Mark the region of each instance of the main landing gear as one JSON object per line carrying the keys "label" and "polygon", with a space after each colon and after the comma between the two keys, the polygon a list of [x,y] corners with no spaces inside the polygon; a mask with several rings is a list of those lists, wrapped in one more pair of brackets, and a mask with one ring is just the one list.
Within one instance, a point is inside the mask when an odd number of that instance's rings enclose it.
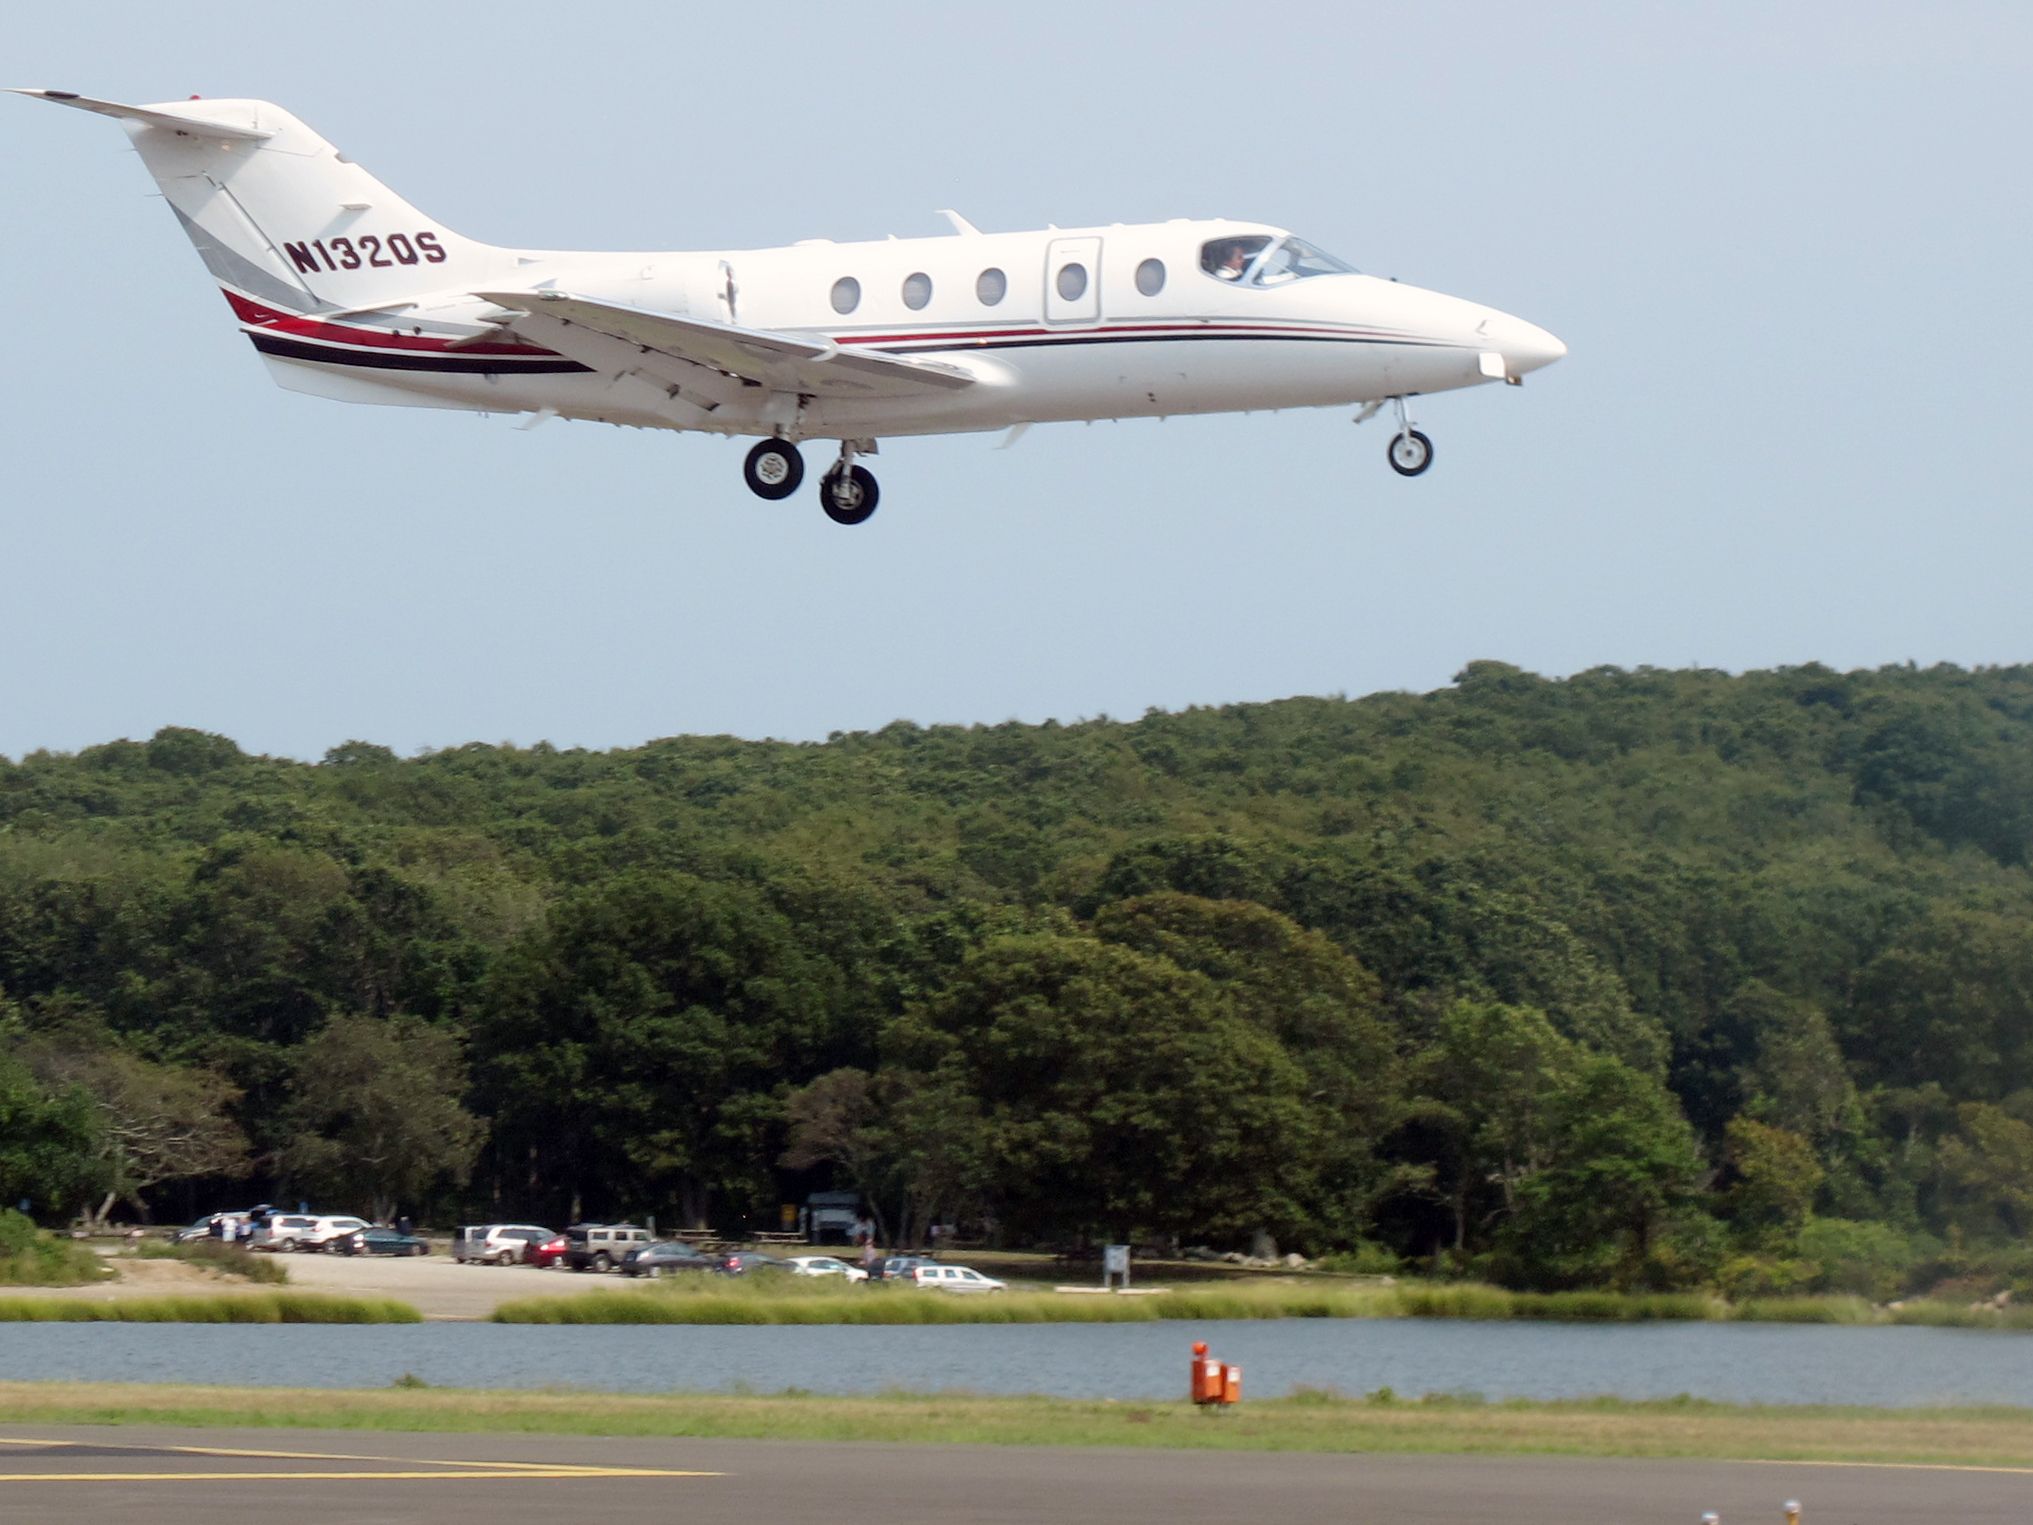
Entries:
{"label": "main landing gear", "polygon": [[[879,500],[879,489],[874,475],[855,461],[856,455],[874,453],[874,441],[841,441],[839,460],[820,477],[819,490],[823,510],[835,524],[860,525],[873,515]],[[744,479],[752,492],[769,501],[781,500],[795,493],[804,479],[804,464],[795,444],[772,437],[753,446],[744,463]]]}
{"label": "main landing gear", "polygon": [[751,491],[766,500],[777,501],[791,496],[803,482],[804,468],[802,458],[795,446],[784,440],[772,438],[758,443],[749,453],[744,463],[744,478]]}

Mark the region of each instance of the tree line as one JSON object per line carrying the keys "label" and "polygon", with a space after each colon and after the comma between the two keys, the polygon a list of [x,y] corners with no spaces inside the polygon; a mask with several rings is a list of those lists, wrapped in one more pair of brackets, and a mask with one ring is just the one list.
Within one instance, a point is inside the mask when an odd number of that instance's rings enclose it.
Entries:
{"label": "tree line", "polygon": [[608,752],[470,745],[408,758],[356,741],[312,764],[245,754],[230,739],[189,730],[0,762],[0,1204],[27,1198],[42,1216],[185,1213],[245,1194],[441,1216],[621,1216],[762,1227],[815,1186],[859,1189],[894,1240],[946,1221],[1012,1243],[1277,1241],[1378,1266],[1414,1260],[1530,1286],[1719,1284],[1740,1291],[1835,1285],[1876,1292],[2002,1254],[2033,1225],[2033,669],[1593,671],[1560,681],[1481,661],[1434,694],[1305,699],[1043,726],[891,727],[806,744],[681,737]]}

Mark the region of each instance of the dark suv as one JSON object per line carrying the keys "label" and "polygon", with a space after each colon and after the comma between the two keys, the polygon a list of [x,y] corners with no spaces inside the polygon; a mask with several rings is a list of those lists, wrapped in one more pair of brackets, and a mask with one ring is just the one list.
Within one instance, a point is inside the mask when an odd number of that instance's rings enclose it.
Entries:
{"label": "dark suv", "polygon": [[590,1270],[605,1272],[620,1264],[630,1252],[644,1248],[652,1242],[652,1236],[643,1228],[630,1224],[578,1224],[567,1229],[565,1262],[572,1270],[580,1272]]}

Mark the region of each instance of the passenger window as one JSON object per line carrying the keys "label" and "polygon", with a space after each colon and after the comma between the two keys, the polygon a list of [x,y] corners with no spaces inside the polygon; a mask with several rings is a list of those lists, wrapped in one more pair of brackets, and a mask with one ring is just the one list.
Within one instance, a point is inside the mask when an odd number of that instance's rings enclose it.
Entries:
{"label": "passenger window", "polygon": [[921,271],[907,276],[902,285],[901,292],[904,304],[911,310],[922,310],[929,302],[932,295],[932,284],[930,276]]}
{"label": "passenger window", "polygon": [[859,282],[854,277],[842,277],[834,283],[831,292],[831,305],[836,312],[843,315],[852,313],[858,306],[861,294]]}
{"label": "passenger window", "polygon": [[1004,299],[1007,289],[1007,277],[1000,268],[991,267],[983,270],[977,278],[976,289],[978,300],[985,306],[996,306]]}
{"label": "passenger window", "polygon": [[1085,294],[1088,284],[1088,274],[1084,266],[1077,262],[1071,262],[1061,267],[1056,278],[1057,291],[1062,299],[1069,302],[1078,300]]}
{"label": "passenger window", "polygon": [[1160,259],[1152,258],[1145,260],[1138,266],[1135,279],[1138,292],[1147,297],[1154,297],[1163,290],[1166,279],[1166,267]]}

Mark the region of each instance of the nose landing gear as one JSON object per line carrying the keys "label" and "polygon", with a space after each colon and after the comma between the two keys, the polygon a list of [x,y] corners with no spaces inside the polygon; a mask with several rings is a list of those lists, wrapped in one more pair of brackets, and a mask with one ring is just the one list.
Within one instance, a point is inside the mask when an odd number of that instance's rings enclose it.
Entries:
{"label": "nose landing gear", "polygon": [[1400,396],[1393,399],[1399,426],[1388,447],[1388,458],[1392,469],[1402,476],[1415,477],[1425,472],[1432,465],[1433,449],[1430,439],[1411,425],[1405,399]]}
{"label": "nose landing gear", "polygon": [[857,453],[873,453],[873,441],[843,441],[839,461],[821,477],[819,489],[823,510],[833,522],[843,525],[859,525],[872,516],[879,501],[879,490],[874,474],[854,462]]}

